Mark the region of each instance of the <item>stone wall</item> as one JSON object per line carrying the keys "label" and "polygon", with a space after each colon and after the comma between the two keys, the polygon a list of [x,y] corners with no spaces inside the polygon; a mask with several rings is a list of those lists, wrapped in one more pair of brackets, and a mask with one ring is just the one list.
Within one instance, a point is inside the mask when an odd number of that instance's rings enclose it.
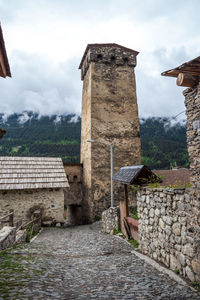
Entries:
{"label": "stone wall", "polygon": [[63,218],[64,208],[64,194],[63,189],[35,189],[31,190],[20,190],[4,191],[0,191],[0,218],[8,213],[10,209],[14,209],[14,223],[22,219],[23,222],[30,220],[31,215],[36,209],[41,208],[42,214],[42,221],[49,221],[64,222],[64,216]]}
{"label": "stone wall", "polygon": [[187,134],[188,152],[189,154],[190,164],[191,182],[193,187],[199,189],[200,191],[200,179],[199,181],[200,175],[200,82],[198,85],[193,88],[189,88],[184,91],[183,93],[185,97],[185,102],[187,118]]}
{"label": "stone wall", "polygon": [[114,229],[119,230],[120,230],[120,211],[119,207],[110,207],[110,208],[102,213],[102,231],[103,233],[112,234],[114,233]]}
{"label": "stone wall", "polygon": [[5,226],[4,228],[0,230],[0,251],[4,250],[5,249],[10,248],[15,244],[16,236],[16,229],[15,227]]}
{"label": "stone wall", "polygon": [[65,162],[64,167],[67,177],[70,187],[70,188],[64,190],[64,201],[66,206],[71,205],[82,205],[82,197],[83,199],[82,192],[82,187],[83,175],[82,177],[83,168],[82,164],[66,164]]}
{"label": "stone wall", "polygon": [[[83,164],[83,169],[84,199],[87,199],[91,211],[92,217],[100,216],[102,212],[110,206],[110,144],[114,144],[114,172],[118,171],[120,167],[128,165],[140,164],[141,160],[138,113],[135,78],[134,68],[136,65],[136,58],[137,52],[120,47],[116,45],[109,45],[101,44],[90,48],[84,57],[81,66],[83,83],[82,106],[81,154],[81,161]],[[114,187],[115,195],[115,205],[119,205],[119,197],[124,195],[115,183]],[[92,139],[96,141],[95,143],[89,143],[86,139]]]}
{"label": "stone wall", "polygon": [[195,211],[198,206],[199,209],[199,201],[200,193],[197,193],[193,190],[152,189],[148,188],[142,188],[137,193],[137,205],[139,217],[139,227],[140,249],[143,253],[148,255],[170,268],[170,269],[175,270],[192,281],[200,281],[200,215]]}

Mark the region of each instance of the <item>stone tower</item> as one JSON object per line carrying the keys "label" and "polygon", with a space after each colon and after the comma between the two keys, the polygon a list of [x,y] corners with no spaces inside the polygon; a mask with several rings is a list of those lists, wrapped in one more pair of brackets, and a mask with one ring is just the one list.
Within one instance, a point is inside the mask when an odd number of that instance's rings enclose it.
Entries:
{"label": "stone tower", "polygon": [[[86,49],[80,64],[79,69],[81,69],[81,79],[83,80],[82,101],[82,116],[81,139],[81,163],[83,163],[84,199],[85,204],[89,204],[90,216],[94,217],[101,214],[102,211],[110,206],[110,144],[114,144],[114,172],[123,166],[129,165],[140,164],[141,162],[138,110],[136,92],[136,87],[134,69],[136,65],[136,57],[138,52],[124,47],[117,44],[89,44]],[[119,187],[114,186],[114,193],[115,203],[119,205]],[[93,143],[87,142],[87,138],[96,141]]]}

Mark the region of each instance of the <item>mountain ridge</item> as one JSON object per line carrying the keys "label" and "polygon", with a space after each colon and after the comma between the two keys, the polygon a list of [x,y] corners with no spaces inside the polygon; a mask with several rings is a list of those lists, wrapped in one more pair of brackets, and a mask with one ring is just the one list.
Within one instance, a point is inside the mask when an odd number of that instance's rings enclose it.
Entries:
{"label": "mountain ridge", "polygon": [[[0,126],[7,131],[6,135],[0,141],[0,156],[38,156],[61,157],[64,162],[73,163],[78,163],[80,160],[81,117],[75,114],[62,115],[44,116],[31,112],[24,112],[20,114],[13,114],[7,117],[3,114],[0,114]],[[142,154],[142,163],[148,166],[152,169],[168,169],[173,166],[188,167],[189,165],[187,150],[186,135],[186,127],[185,123],[176,122],[173,118],[158,117],[145,118],[140,119],[140,130]]]}

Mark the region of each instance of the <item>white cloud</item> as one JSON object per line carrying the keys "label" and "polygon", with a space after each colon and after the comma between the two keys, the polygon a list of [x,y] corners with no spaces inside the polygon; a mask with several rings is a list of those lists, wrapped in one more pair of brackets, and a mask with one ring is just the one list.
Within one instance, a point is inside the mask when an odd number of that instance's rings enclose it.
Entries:
{"label": "white cloud", "polygon": [[0,87],[1,93],[0,112],[20,112],[24,110],[34,110],[41,114],[70,113],[80,114],[81,104],[81,90],[80,71],[77,69],[87,43],[94,43],[115,42],[140,52],[136,69],[137,92],[140,116],[175,115],[184,109],[184,100],[180,88],[176,87],[174,79],[160,77],[161,72],[174,67],[199,55],[200,38],[199,33],[199,22],[200,0],[170,0],[166,1],[154,0],[145,0],[141,1],[133,0],[95,0],[57,1],[43,0],[22,0],[14,1],[0,0],[0,12],[5,41],[11,67],[12,79],[0,79]]}
{"label": "white cloud", "polygon": [[32,119],[33,116],[31,115],[30,117],[29,114],[27,112],[23,112],[18,118],[18,122],[21,124],[23,124]]}
{"label": "white cloud", "polygon": [[70,118],[70,123],[77,123],[79,119],[79,115],[74,114],[76,115],[72,116],[71,120]]}

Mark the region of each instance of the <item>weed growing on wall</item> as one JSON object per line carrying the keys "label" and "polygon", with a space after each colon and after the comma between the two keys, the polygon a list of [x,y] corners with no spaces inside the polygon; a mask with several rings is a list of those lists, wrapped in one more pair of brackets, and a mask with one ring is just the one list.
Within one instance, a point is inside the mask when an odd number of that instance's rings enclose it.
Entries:
{"label": "weed growing on wall", "polygon": [[130,238],[129,243],[135,247],[136,248],[140,247],[139,246],[139,245],[138,241],[134,240],[136,239]]}

